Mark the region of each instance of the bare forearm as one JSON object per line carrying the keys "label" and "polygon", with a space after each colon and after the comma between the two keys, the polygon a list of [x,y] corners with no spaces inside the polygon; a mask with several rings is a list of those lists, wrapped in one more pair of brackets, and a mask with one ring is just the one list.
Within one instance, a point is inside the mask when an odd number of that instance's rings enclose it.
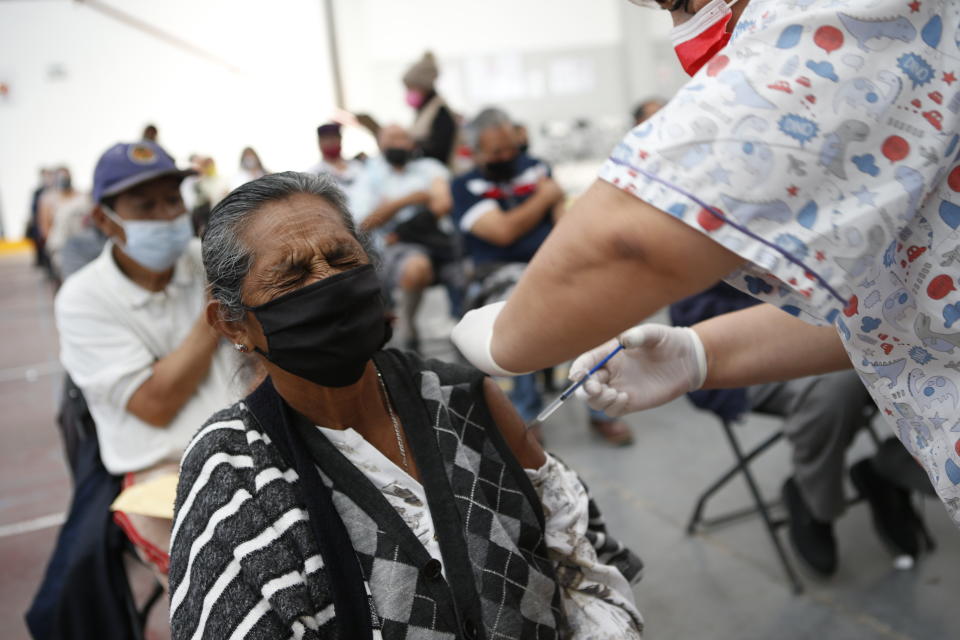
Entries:
{"label": "bare forearm", "polygon": [[831,326],[813,326],[767,303],[712,318],[693,327],[703,342],[707,358],[707,375],[704,388],[732,388],[785,380],[849,369],[852,365],[835,328]]}
{"label": "bare forearm", "polygon": [[217,337],[205,323],[197,323],[180,346],[171,353],[154,363],[152,374],[137,390],[130,399],[127,406],[128,410],[142,420],[154,426],[165,427],[171,422],[194,394],[207,375],[218,343]]}
{"label": "bare forearm", "polygon": [[362,230],[369,231],[381,227],[390,221],[399,211],[408,206],[414,204],[423,204],[428,202],[430,195],[426,192],[421,191],[394,200],[390,200],[382,203],[361,223]]}
{"label": "bare forearm", "polygon": [[495,325],[491,347],[494,360],[509,371],[528,371],[547,367],[572,358],[629,328],[668,304],[709,287],[742,263],[742,259],[683,223],[608,184],[598,181],[574,204],[534,258]]}

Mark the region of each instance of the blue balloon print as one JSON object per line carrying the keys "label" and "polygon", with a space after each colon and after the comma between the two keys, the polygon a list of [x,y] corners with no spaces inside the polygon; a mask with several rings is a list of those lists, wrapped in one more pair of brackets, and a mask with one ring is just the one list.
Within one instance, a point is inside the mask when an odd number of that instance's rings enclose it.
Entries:
{"label": "blue balloon print", "polygon": [[861,324],[861,331],[868,333],[872,332],[880,326],[881,320],[877,318],[867,316],[862,319]]}
{"label": "blue balloon print", "polygon": [[795,317],[799,317],[801,310],[800,308],[794,305],[785,305],[781,307],[783,311]]}
{"label": "blue balloon print", "polygon": [[802,25],[790,25],[783,30],[775,46],[780,49],[790,49],[794,47],[799,43],[803,30]]}
{"label": "blue balloon print", "polygon": [[836,326],[843,336],[844,340],[849,341],[851,338],[851,333],[849,329],[845,323],[843,319],[838,317],[836,320]]}
{"label": "blue balloon print", "polygon": [[930,352],[923,348],[918,346],[916,346],[910,349],[909,354],[911,358],[920,365],[924,365],[935,359]]}
{"label": "blue balloon print", "polygon": [[880,171],[879,167],[877,166],[875,156],[871,154],[865,154],[863,155],[853,156],[852,161],[861,172],[875,177],[879,175]]}
{"label": "blue balloon print", "polygon": [[946,200],[943,200],[939,209],[939,214],[944,223],[956,231],[960,226],[960,207]]}
{"label": "blue balloon print", "polygon": [[798,212],[796,217],[797,223],[807,229],[812,229],[816,222],[818,213],[818,207],[815,201],[811,200]]}
{"label": "blue balloon print", "polygon": [[773,291],[773,287],[760,278],[747,275],[745,279],[749,292],[753,295],[759,295],[768,294]]}
{"label": "blue balloon print", "polygon": [[832,309],[826,316],[826,320],[828,323],[833,324],[839,315],[840,313],[839,309]]}
{"label": "blue balloon print", "polygon": [[953,154],[953,153],[957,147],[958,142],[960,142],[960,134],[955,134],[953,137],[944,154],[944,157],[948,157]]}
{"label": "blue balloon print", "polygon": [[951,459],[947,459],[945,465],[945,471],[948,478],[954,485],[960,484],[960,467]]}
{"label": "blue balloon print", "polygon": [[813,121],[795,114],[787,114],[780,119],[778,125],[780,130],[786,135],[798,141],[802,146],[817,136],[819,132],[819,126]]}
{"label": "blue balloon print", "polygon": [[944,328],[950,329],[960,318],[960,303],[947,304],[943,309],[943,317],[945,321]]}
{"label": "blue balloon print", "polygon": [[808,246],[799,238],[792,234],[780,234],[773,240],[776,245],[784,249],[787,253],[800,260],[804,259],[808,256],[809,252]]}
{"label": "blue balloon print", "polygon": [[667,212],[677,218],[682,219],[687,209],[687,205],[682,203],[675,203],[668,208]]}
{"label": "blue balloon print", "polygon": [[883,257],[883,261],[884,267],[888,268],[894,264],[895,260],[895,256],[896,246],[898,241],[894,240],[888,247],[885,252]]}
{"label": "blue balloon print", "polygon": [[898,66],[911,81],[914,89],[925,85],[933,80],[935,76],[934,69],[923,58],[916,54],[912,53],[901,55],[897,60]]}
{"label": "blue balloon print", "polygon": [[921,37],[926,44],[932,48],[936,49],[941,41],[943,29],[943,23],[940,15],[934,15],[927,23],[921,31]]}
{"label": "blue balloon print", "polygon": [[839,78],[835,71],[833,64],[827,61],[815,62],[811,60],[806,63],[806,67],[819,76],[830,80],[834,82],[838,82]]}

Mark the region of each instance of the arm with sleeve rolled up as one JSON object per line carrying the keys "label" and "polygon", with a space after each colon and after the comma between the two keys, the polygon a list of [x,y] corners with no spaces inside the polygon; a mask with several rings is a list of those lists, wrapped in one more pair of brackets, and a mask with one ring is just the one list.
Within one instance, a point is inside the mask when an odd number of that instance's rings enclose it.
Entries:
{"label": "arm with sleeve rolled up", "polygon": [[501,313],[487,306],[468,313],[454,331],[453,340],[467,358],[482,370],[502,375],[541,369],[573,358],[643,320],[666,305],[711,286],[739,266],[744,260],[671,216],[599,179],[576,201],[539,250]]}
{"label": "arm with sleeve rolled up", "polygon": [[370,231],[386,224],[400,211],[406,207],[412,205],[426,205],[430,202],[431,194],[429,191],[416,191],[405,196],[395,199],[382,201],[369,215],[363,219],[360,226],[365,231]]}
{"label": "arm with sleeve rolled up", "polygon": [[202,313],[183,342],[173,351],[152,364],[152,373],[130,396],[126,409],[138,418],[155,427],[167,427],[193,395],[206,377],[219,342],[219,336],[207,323]]}
{"label": "arm with sleeve rolled up", "polygon": [[550,178],[544,178],[539,184],[533,195],[515,208],[504,211],[497,206],[488,210],[473,223],[469,230],[471,234],[499,247],[510,246],[537,226],[545,216],[563,200],[563,193],[558,184]]}

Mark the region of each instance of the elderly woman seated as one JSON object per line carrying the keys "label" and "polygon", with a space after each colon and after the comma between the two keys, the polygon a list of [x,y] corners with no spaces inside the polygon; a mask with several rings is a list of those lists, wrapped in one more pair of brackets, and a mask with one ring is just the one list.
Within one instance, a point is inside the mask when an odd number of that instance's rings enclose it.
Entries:
{"label": "elderly woman seated", "polygon": [[246,399],[213,416],[194,438],[182,461],[172,542],[170,576],[172,625],[174,638],[571,638],[638,638],[642,625],[629,583],[640,571],[639,559],[608,536],[583,484],[573,472],[541,449],[497,386],[476,371],[382,348],[391,334],[370,249],[355,227],[340,191],[329,178],[282,172],[240,186],[213,210],[203,245],[203,259],[210,286],[208,321],[265,369],[267,377]]}

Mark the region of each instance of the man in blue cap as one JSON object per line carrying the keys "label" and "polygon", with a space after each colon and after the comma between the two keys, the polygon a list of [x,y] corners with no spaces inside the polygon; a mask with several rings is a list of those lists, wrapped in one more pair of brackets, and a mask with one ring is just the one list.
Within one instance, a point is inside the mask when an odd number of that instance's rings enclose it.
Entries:
{"label": "man in blue cap", "polygon": [[[100,256],[69,278],[58,293],[55,306],[63,366],[84,395],[96,425],[102,461],[109,473],[125,476],[127,486],[177,469],[179,459],[191,436],[213,412],[228,405],[239,395],[230,389],[236,367],[229,347],[222,345],[203,317],[205,283],[197,240],[179,190],[181,180],[193,171],[178,169],[170,156],[152,141],[142,142],[114,145],[101,156],[94,173],[94,221],[109,240]],[[115,518],[164,582],[170,534],[170,520],[116,511]]]}

